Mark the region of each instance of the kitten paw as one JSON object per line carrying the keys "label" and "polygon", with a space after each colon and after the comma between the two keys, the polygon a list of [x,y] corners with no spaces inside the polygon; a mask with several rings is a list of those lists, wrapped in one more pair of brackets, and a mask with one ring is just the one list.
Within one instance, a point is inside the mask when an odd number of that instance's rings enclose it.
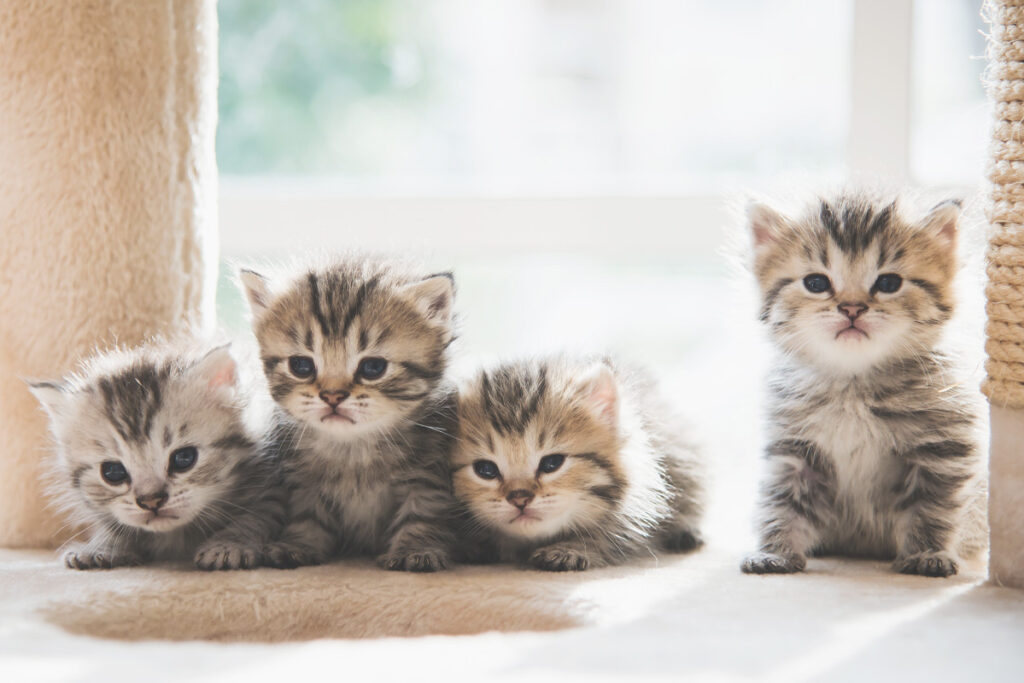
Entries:
{"label": "kitten paw", "polygon": [[957,574],[959,568],[956,559],[950,554],[943,552],[924,552],[908,556],[897,558],[893,566],[894,570],[900,573],[944,578]]}
{"label": "kitten paw", "polygon": [[450,568],[450,560],[447,553],[437,550],[420,550],[422,551],[386,553],[377,558],[378,564],[385,569],[395,571],[428,572],[434,572]]}
{"label": "kitten paw", "polygon": [[274,543],[264,548],[263,559],[264,565],[281,569],[291,569],[303,566],[322,564],[325,559],[324,555],[308,547],[284,543]]}
{"label": "kitten paw", "polygon": [[750,574],[789,573],[796,573],[804,570],[806,566],[806,559],[803,555],[791,554],[783,555],[767,552],[759,552],[746,557],[741,566],[742,572]]}
{"label": "kitten paw", "polygon": [[536,550],[530,557],[529,562],[533,567],[549,571],[582,571],[587,569],[590,563],[587,555],[573,548],[555,545]]}
{"label": "kitten paw", "polygon": [[704,542],[699,532],[691,529],[674,529],[663,536],[662,543],[663,547],[667,552],[680,553],[690,552],[703,546]]}
{"label": "kitten paw", "polygon": [[65,565],[69,568],[79,570],[102,569],[109,569],[121,566],[136,566],[142,564],[142,557],[131,553],[102,550],[93,551],[85,550],[74,550],[67,552],[64,556]]}
{"label": "kitten paw", "polygon": [[195,565],[200,569],[209,571],[216,570],[249,569],[259,566],[261,558],[258,549],[246,544],[227,541],[212,541],[203,544],[198,550],[194,558]]}

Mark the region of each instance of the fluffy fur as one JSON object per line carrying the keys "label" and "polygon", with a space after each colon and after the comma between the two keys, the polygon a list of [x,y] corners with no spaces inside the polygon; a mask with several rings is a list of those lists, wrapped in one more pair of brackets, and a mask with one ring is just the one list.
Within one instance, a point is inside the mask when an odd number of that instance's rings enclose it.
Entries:
{"label": "fluffy fur", "polygon": [[453,338],[453,279],[447,274],[427,276],[402,265],[357,256],[342,259],[274,282],[252,271],[242,271],[241,278],[253,312],[253,325],[271,394],[278,405],[278,439],[287,455],[286,475],[293,490],[290,521],[279,542],[268,553],[274,565],[284,567],[319,563],[334,555],[376,555],[382,567],[398,570],[433,571],[449,567],[453,538],[449,523],[453,504],[446,466],[450,440],[451,390],[444,383],[448,347]]}
{"label": "fluffy fur", "polygon": [[959,203],[942,202],[923,217],[908,216],[900,202],[860,193],[848,193],[815,202],[799,215],[784,216],[763,204],[752,205],[747,213],[755,250],[754,269],[762,294],[761,317],[780,353],[769,380],[769,420],[768,471],[761,497],[760,552],[745,559],[742,569],[749,573],[802,571],[809,554],[842,554],[893,558],[896,571],[933,576],[956,574],[961,557],[975,554],[984,544],[982,458],[976,441],[977,400],[952,362],[937,350],[943,328],[952,315]]}
{"label": "fluffy fur", "polygon": [[613,564],[659,549],[679,551],[694,549],[701,543],[699,524],[702,511],[703,488],[698,454],[668,422],[648,379],[618,370],[602,360],[554,358],[508,364],[483,371],[460,389],[458,401],[458,437],[452,460],[454,489],[463,507],[466,555],[470,560],[526,562],[537,568],[556,571],[579,570]]}
{"label": "fluffy fur", "polygon": [[202,569],[248,568],[260,565],[263,545],[281,530],[286,508],[274,459],[257,445],[246,431],[235,362],[226,346],[209,350],[205,355],[155,346],[131,351],[118,351],[94,357],[76,374],[57,382],[36,382],[30,387],[48,413],[56,447],[52,492],[54,500],[74,524],[85,527],[89,540],[65,553],[66,566],[77,569],[107,568],[156,560],[191,558]]}

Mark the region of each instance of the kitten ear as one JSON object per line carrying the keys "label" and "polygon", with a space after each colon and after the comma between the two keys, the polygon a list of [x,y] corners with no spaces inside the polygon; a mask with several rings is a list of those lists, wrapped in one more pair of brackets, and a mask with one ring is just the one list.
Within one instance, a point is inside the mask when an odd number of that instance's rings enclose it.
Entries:
{"label": "kitten ear", "polygon": [[38,381],[26,380],[29,389],[52,419],[57,419],[67,411],[73,392],[63,381]]}
{"label": "kitten ear", "polygon": [[269,306],[272,298],[268,279],[255,271],[247,269],[239,269],[239,278],[248,300],[254,318],[260,317]]}
{"label": "kitten ear", "polygon": [[401,294],[412,302],[418,311],[434,324],[447,327],[451,325],[454,294],[454,279],[451,273],[441,273],[429,277],[421,281],[406,285],[400,288]]}
{"label": "kitten ear", "polygon": [[225,344],[211,350],[194,365],[191,371],[206,382],[207,387],[212,391],[233,390],[237,387],[237,364],[230,352],[230,344]]}
{"label": "kitten ear", "polygon": [[759,202],[752,202],[746,206],[746,213],[748,225],[756,251],[777,241],[787,223],[786,219],[778,212],[766,204]]}
{"label": "kitten ear", "polygon": [[948,248],[956,246],[958,223],[961,212],[961,201],[957,199],[951,199],[940,203],[931,210],[922,223],[923,229],[929,234],[934,236]]}
{"label": "kitten ear", "polygon": [[597,363],[575,381],[577,385],[585,403],[595,417],[599,420],[611,426],[616,426],[618,422],[618,386],[616,378],[612,369],[604,363]]}

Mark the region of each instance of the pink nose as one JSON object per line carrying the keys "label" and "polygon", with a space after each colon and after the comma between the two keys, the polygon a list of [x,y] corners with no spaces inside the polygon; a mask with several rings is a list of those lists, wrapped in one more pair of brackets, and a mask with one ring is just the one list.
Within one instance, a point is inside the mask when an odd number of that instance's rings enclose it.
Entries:
{"label": "pink nose", "polygon": [[332,407],[335,407],[344,401],[349,396],[349,392],[341,390],[337,391],[321,391],[319,397],[326,403]]}
{"label": "pink nose", "polygon": [[847,316],[852,321],[856,320],[861,315],[868,310],[868,306],[864,304],[842,303],[838,305],[839,311]]}
{"label": "pink nose", "polygon": [[157,512],[168,499],[168,494],[164,491],[153,494],[138,496],[136,499],[137,505],[141,508],[153,512]]}
{"label": "pink nose", "polygon": [[526,490],[521,489],[510,492],[507,497],[508,502],[523,511],[527,505],[533,500],[534,494]]}

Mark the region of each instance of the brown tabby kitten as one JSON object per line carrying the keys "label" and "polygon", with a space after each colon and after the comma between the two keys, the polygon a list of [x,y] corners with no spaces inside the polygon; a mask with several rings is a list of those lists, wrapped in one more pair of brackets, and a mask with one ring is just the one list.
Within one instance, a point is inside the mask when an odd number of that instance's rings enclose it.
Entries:
{"label": "brown tabby kitten", "polygon": [[985,544],[983,463],[976,436],[977,394],[937,346],[952,309],[959,202],[942,202],[921,219],[909,217],[898,202],[852,193],[818,201],[799,215],[785,216],[760,203],[748,209],[755,250],[754,268],[763,296],[761,315],[780,353],[769,382],[770,442],[766,450],[769,468],[761,496],[760,551],[745,560],[742,570],[753,573],[802,571],[810,554],[840,554],[894,558],[895,571],[932,576],[955,575],[961,555],[973,555]]}
{"label": "brown tabby kitten", "polygon": [[74,524],[85,527],[89,539],[64,555],[67,566],[76,569],[108,568],[157,560],[192,559],[202,569],[252,568],[262,563],[262,546],[281,531],[286,503],[273,451],[259,445],[244,425],[245,391],[239,386],[235,362],[226,346],[200,353],[162,345],[100,354],[84,364],[80,372],[58,381],[33,383],[31,389],[47,411],[57,447],[53,471],[52,491],[56,503]]}
{"label": "brown tabby kitten", "polygon": [[556,571],[579,570],[613,564],[657,550],[686,551],[701,545],[699,526],[703,502],[702,469],[697,452],[664,419],[665,410],[657,401],[652,383],[643,377],[613,368],[608,361],[553,358],[502,365],[480,373],[461,389],[458,401],[458,439],[452,458],[454,486],[465,512],[464,552],[468,560],[524,562],[541,569]]}
{"label": "brown tabby kitten", "polygon": [[451,390],[443,381],[449,345],[453,338],[452,304],[455,290],[450,274],[426,276],[401,265],[357,257],[337,261],[275,283],[250,270],[240,273],[253,313],[253,325],[270,391],[278,406],[278,439],[285,454],[286,477],[292,490],[290,520],[279,541],[268,547],[268,562],[282,568],[319,563],[334,555],[376,555],[381,566],[393,570],[434,571],[448,567],[453,537],[449,520],[454,506],[447,469],[452,413]]}

